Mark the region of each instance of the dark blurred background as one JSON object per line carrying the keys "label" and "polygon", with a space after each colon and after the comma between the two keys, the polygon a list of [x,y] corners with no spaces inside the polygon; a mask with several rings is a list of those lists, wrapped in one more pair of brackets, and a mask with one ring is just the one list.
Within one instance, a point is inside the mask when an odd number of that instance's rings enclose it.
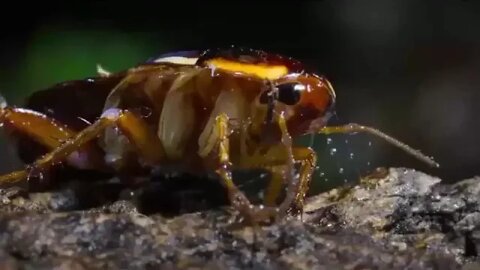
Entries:
{"label": "dark blurred background", "polygon": [[[300,144],[313,145],[319,152],[319,163],[315,185],[326,188],[345,182],[350,183],[379,166],[405,166],[428,172],[450,182],[480,174],[479,120],[480,82],[480,4],[476,1],[392,1],[388,0],[354,1],[276,2],[254,3],[225,1],[218,3],[163,3],[104,1],[94,4],[86,2],[50,5],[43,3],[39,8],[6,9],[1,21],[0,64],[0,90],[10,103],[20,105],[28,94],[58,82],[95,75],[97,63],[112,71],[122,70],[156,55],[170,51],[225,46],[233,44],[268,50],[298,58],[329,78],[337,92],[338,102],[336,116],[332,123],[358,122],[376,127],[386,132],[434,157],[441,165],[441,169],[432,169],[395,148],[369,135],[305,137],[299,140]],[[20,166],[14,150],[2,137],[0,160],[1,173]]]}

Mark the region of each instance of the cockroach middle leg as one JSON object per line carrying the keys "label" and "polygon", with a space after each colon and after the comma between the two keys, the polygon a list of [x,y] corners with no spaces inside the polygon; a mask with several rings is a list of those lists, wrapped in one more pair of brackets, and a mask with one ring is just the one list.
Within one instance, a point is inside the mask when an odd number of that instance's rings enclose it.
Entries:
{"label": "cockroach middle leg", "polygon": [[264,204],[267,206],[273,207],[277,205],[277,200],[282,191],[283,186],[284,188],[285,181],[285,177],[284,173],[286,169],[284,165],[278,165],[276,166],[272,166],[267,170],[269,170],[271,174],[271,178],[266,189],[264,199]]}
{"label": "cockroach middle leg", "polygon": [[43,171],[56,164],[65,160],[73,153],[79,150],[85,145],[95,139],[104,132],[107,127],[117,125],[135,147],[139,153],[146,161],[155,162],[160,160],[162,154],[161,145],[155,134],[148,129],[146,123],[131,112],[117,109],[111,109],[104,112],[100,118],[92,124],[77,134],[67,139],[60,145],[56,147],[51,151],[35,161],[33,164],[28,165],[26,169],[10,173],[6,175],[0,176],[0,184],[6,184],[19,182],[26,179],[31,171]]}
{"label": "cockroach middle leg", "polygon": [[[216,171],[220,178],[222,184],[227,190],[230,203],[236,210],[238,210],[243,217],[248,219],[248,222],[255,227],[257,226],[259,222],[265,221],[275,216],[276,214],[276,208],[259,206],[253,205],[245,195],[234,183],[232,178],[229,146],[229,129],[228,125],[229,121],[228,116],[224,114],[220,114],[216,119],[214,127],[215,130],[214,134],[218,135],[217,139],[219,166]],[[211,154],[209,152],[202,153],[205,155]]]}

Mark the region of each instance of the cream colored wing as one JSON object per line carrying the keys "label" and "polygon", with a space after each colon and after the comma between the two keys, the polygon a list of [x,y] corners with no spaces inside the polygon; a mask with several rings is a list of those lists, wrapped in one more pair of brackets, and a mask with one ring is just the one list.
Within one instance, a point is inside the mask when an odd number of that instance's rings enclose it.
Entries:
{"label": "cream colored wing", "polygon": [[[248,115],[249,104],[242,94],[242,90],[232,81],[225,84],[216,101],[215,106],[204,129],[201,134],[198,141],[199,147],[199,155],[203,157],[208,156],[218,142],[218,133],[215,127],[216,117],[221,113],[225,113],[230,120],[229,124],[229,128],[231,132],[241,127],[241,123]],[[237,125],[233,125],[234,121]]]}
{"label": "cream colored wing", "polygon": [[194,85],[192,79],[198,74],[199,70],[191,70],[193,71],[182,74],[175,80],[166,96],[160,117],[158,130],[157,133],[164,147],[167,158],[173,160],[182,158],[185,148],[187,142],[190,138],[195,119],[195,113],[192,93]]}

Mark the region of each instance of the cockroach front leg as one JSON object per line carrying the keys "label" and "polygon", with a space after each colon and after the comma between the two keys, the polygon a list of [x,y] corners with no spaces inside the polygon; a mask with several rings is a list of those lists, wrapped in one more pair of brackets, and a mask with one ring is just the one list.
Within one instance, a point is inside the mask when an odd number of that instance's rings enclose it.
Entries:
{"label": "cockroach front leg", "polygon": [[[294,215],[303,214],[304,199],[308,191],[312,175],[316,166],[317,159],[316,154],[311,148],[301,147],[292,147],[292,155],[295,162],[300,162],[300,170],[298,180],[294,178],[287,179],[287,185],[288,185],[286,197],[280,207],[279,215],[285,214],[286,212]],[[438,163],[402,142],[374,128],[353,123],[342,126],[334,126],[324,127],[317,132],[324,134],[345,133],[365,132],[379,137],[396,146],[431,166],[438,167]],[[266,195],[266,202],[271,205],[278,196],[280,189],[279,173],[278,168],[271,172],[278,175],[273,178]],[[288,150],[289,144],[288,133],[282,114],[279,117],[279,126],[282,131],[285,145]],[[286,156],[287,160],[288,162],[288,156]]]}
{"label": "cockroach front leg", "polygon": [[300,163],[299,180],[298,186],[296,190],[292,190],[289,192],[294,192],[295,196],[293,202],[289,206],[288,213],[295,215],[303,214],[304,201],[305,197],[308,192],[310,185],[311,179],[316,166],[317,158],[316,154],[313,149],[305,147],[296,147],[292,149],[295,161]]}
{"label": "cockroach front leg", "polygon": [[[311,148],[295,147],[292,150],[292,154],[295,162],[300,162],[300,173],[298,182],[294,177],[290,181],[285,200],[280,207],[281,211],[279,213],[280,215],[285,213],[285,209],[292,214],[303,214],[304,199],[308,191],[312,175],[316,166],[316,154]],[[418,159],[433,167],[439,167],[439,164],[406,144],[374,128],[354,123],[341,126],[330,126],[321,128],[317,133],[327,134],[342,133],[344,134],[362,132],[374,135],[398,147]],[[283,118],[280,114],[279,121],[279,125],[284,137],[288,134]],[[277,195],[274,193],[267,196],[267,198],[276,198]],[[287,148],[288,146],[288,136],[287,138]]]}
{"label": "cockroach front leg", "polygon": [[[278,122],[282,135],[282,143],[269,148],[267,152],[262,154],[258,153],[243,157],[241,162],[240,167],[246,169],[260,167],[270,170],[271,178],[265,193],[264,200],[264,204],[268,207],[272,208],[277,206],[277,200],[286,186],[286,195],[277,210],[277,220],[281,219],[288,214],[295,216],[303,213],[304,198],[308,191],[311,179],[317,160],[316,154],[311,148],[303,147],[293,147],[289,133],[283,115],[278,115]],[[299,177],[296,176],[294,164],[300,164]]]}
{"label": "cockroach front leg", "polygon": [[[298,198],[302,198],[302,202],[297,203],[303,207],[303,196],[302,192],[306,192],[311,175],[307,174],[305,175],[301,175],[297,178],[294,171],[295,170],[294,166],[295,160],[294,149],[295,149],[292,145],[292,140],[287,127],[286,121],[282,113],[277,116],[277,122],[282,134],[282,138],[281,140],[283,145],[287,151],[286,162],[285,167],[286,165],[287,175],[286,173],[287,186],[286,195],[282,203],[280,204],[277,219],[281,219],[290,212],[290,210]],[[307,172],[309,171],[309,167],[305,167],[305,165],[302,161],[302,171]],[[297,150],[296,153],[299,154],[305,152],[303,151]],[[300,156],[301,160],[303,158]]]}
{"label": "cockroach front leg", "polygon": [[7,184],[16,183],[27,179],[31,171],[42,171],[47,169],[55,164],[63,161],[68,158],[71,154],[79,150],[86,144],[97,138],[108,127],[115,125],[124,133],[129,140],[136,148],[140,155],[148,162],[154,163],[161,159],[163,153],[160,141],[148,128],[145,122],[130,112],[117,109],[111,109],[106,111],[98,120],[77,134],[67,139],[61,144],[29,166],[24,170],[16,171],[6,175],[0,176],[0,185]]}
{"label": "cockroach front leg", "polygon": [[271,173],[271,178],[267,187],[264,198],[264,204],[269,207],[275,207],[280,196],[286,184],[287,186],[287,194],[290,199],[284,202],[284,207],[282,208],[286,213],[278,213],[281,218],[287,213],[295,216],[303,212],[303,205],[305,196],[308,192],[309,186],[314,169],[316,165],[316,154],[311,148],[303,147],[293,147],[292,150],[294,162],[300,164],[299,174],[298,178],[290,178],[288,172],[290,171],[287,165],[283,165],[287,162],[288,157],[287,152],[283,145],[279,145],[266,154],[260,157],[248,157],[245,168],[254,167],[260,164]]}
{"label": "cockroach front leg", "polygon": [[[220,177],[221,183],[227,190],[230,203],[234,208],[240,212],[243,217],[247,218],[250,224],[257,225],[258,222],[265,221],[276,215],[276,208],[260,207],[252,205],[248,198],[238,188],[234,183],[232,179],[229,145],[229,117],[225,114],[220,114],[216,119],[213,132],[211,136],[217,138],[215,141],[218,148],[218,161],[219,165],[216,171]],[[213,149],[211,147],[209,152],[204,149],[200,149],[200,155],[204,157],[208,156]],[[204,146],[206,149],[208,146]]]}
{"label": "cockroach front leg", "polygon": [[[271,152],[262,158],[275,167],[271,167],[272,177],[265,196],[265,201],[266,205],[273,205],[280,194],[282,185],[287,184],[285,198],[278,208],[277,220],[281,219],[288,214],[294,215],[303,214],[304,197],[308,191],[310,182],[316,163],[316,154],[311,148],[301,147],[292,147],[292,140],[287,128],[286,121],[283,114],[277,114],[277,120],[282,136],[281,140],[282,144],[273,148]],[[299,177],[296,177],[294,163],[300,163],[300,168]]]}

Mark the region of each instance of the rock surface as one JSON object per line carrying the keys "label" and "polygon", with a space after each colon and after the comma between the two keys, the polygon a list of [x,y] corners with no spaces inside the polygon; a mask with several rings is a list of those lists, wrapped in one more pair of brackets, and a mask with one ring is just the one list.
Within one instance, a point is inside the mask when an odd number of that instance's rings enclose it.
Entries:
{"label": "rock surface", "polygon": [[[0,269],[247,269],[480,269],[480,263],[477,259],[480,242],[480,177],[465,180],[452,185],[442,184],[440,179],[409,169],[391,168],[362,179],[359,185],[348,188],[340,188],[309,198],[302,221],[291,219],[254,231],[250,228],[232,226],[233,215],[226,206],[212,209],[175,215],[165,215],[138,205],[138,198],[126,196],[130,192],[124,191],[117,199],[85,203],[84,194],[68,188],[50,192],[26,194],[14,189],[0,190]],[[154,198],[162,200],[158,194]],[[207,202],[203,207],[210,208]]]}

